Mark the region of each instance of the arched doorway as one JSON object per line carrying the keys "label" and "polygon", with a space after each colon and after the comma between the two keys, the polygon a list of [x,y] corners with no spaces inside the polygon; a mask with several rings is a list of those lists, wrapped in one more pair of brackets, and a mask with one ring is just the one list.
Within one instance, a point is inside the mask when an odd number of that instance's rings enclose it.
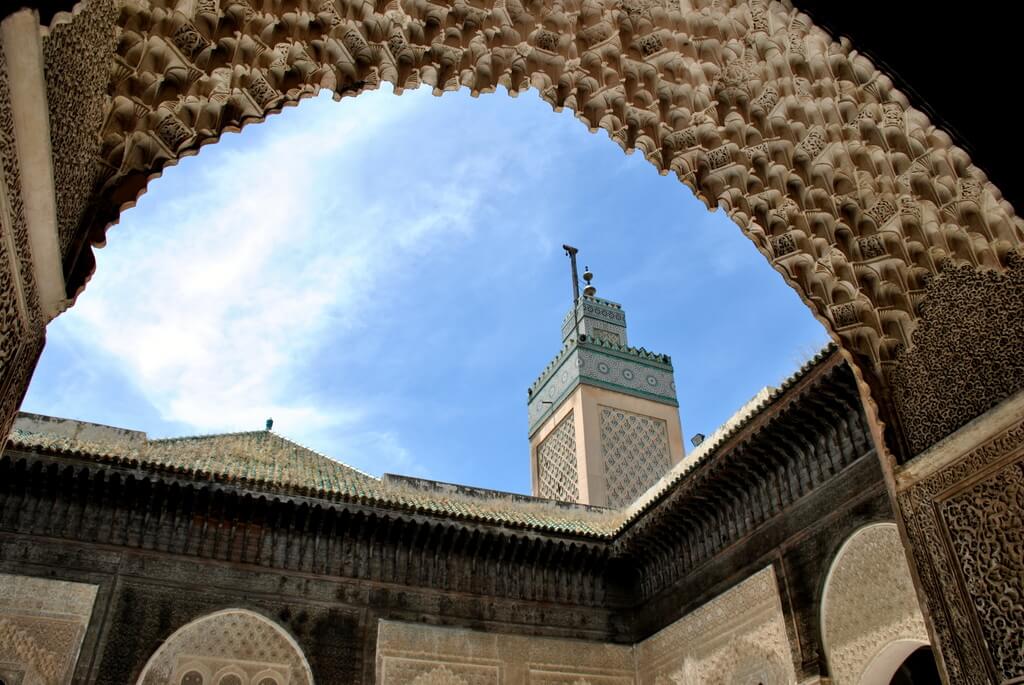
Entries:
{"label": "arched doorway", "polygon": [[929,646],[922,646],[914,650],[899,667],[890,681],[890,685],[921,685],[941,682],[934,654]]}
{"label": "arched doorway", "polygon": [[870,662],[860,678],[861,685],[925,685],[941,682],[934,656],[930,646],[918,640],[896,640],[888,645]]}
{"label": "arched doorway", "polygon": [[862,528],[849,537],[836,554],[825,580],[821,604],[822,640],[833,682],[839,685],[887,683],[903,661],[918,648],[929,645],[929,639],[895,523],[877,523]]}
{"label": "arched doorway", "polygon": [[180,628],[167,638],[146,663],[137,681],[138,685],[279,685],[284,682],[293,685],[313,685],[312,673],[301,649],[292,636],[277,624],[258,613],[242,609],[226,609],[197,619]]}

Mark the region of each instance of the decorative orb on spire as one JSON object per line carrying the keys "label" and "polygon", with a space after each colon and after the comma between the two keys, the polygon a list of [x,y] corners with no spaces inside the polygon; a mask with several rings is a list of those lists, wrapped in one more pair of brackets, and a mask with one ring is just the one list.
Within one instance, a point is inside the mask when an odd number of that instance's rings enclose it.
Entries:
{"label": "decorative orb on spire", "polygon": [[586,284],[582,293],[586,296],[593,297],[596,293],[596,287],[591,284],[594,274],[589,270],[589,266],[585,266],[585,270],[583,276],[583,278]]}

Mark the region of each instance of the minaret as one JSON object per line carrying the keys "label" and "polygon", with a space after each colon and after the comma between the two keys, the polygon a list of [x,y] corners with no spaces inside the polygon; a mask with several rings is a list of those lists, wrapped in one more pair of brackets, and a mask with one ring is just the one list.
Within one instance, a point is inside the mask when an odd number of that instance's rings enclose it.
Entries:
{"label": "minaret", "polygon": [[528,413],[533,495],[540,497],[603,506],[626,507],[684,457],[682,434],[670,356],[628,346],[625,314],[620,304],[597,297],[589,267],[583,275],[586,285],[581,295],[576,277],[576,248],[564,246],[572,262],[574,302],[562,325],[563,348],[528,390]]}

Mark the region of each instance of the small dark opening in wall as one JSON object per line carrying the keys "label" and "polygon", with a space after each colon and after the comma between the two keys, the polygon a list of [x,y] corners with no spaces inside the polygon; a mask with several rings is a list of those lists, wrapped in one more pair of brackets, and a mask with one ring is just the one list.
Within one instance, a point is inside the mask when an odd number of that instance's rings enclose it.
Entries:
{"label": "small dark opening in wall", "polygon": [[924,646],[919,648],[909,655],[896,672],[891,680],[890,685],[933,685],[941,682],[936,662],[930,647]]}

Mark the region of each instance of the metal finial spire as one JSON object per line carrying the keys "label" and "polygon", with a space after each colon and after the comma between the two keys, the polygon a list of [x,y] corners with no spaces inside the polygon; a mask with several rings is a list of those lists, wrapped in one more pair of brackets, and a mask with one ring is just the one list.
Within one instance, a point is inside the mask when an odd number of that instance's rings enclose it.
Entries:
{"label": "metal finial spire", "polygon": [[596,287],[591,284],[594,274],[590,271],[589,266],[585,266],[585,270],[583,276],[583,278],[586,283],[583,292],[584,296],[593,297],[596,293]]}
{"label": "metal finial spire", "polygon": [[575,306],[579,299],[579,287],[577,267],[576,256],[578,252],[578,249],[572,246],[563,243],[563,248],[567,256],[569,256],[571,264],[571,272],[573,292],[573,301]]}

